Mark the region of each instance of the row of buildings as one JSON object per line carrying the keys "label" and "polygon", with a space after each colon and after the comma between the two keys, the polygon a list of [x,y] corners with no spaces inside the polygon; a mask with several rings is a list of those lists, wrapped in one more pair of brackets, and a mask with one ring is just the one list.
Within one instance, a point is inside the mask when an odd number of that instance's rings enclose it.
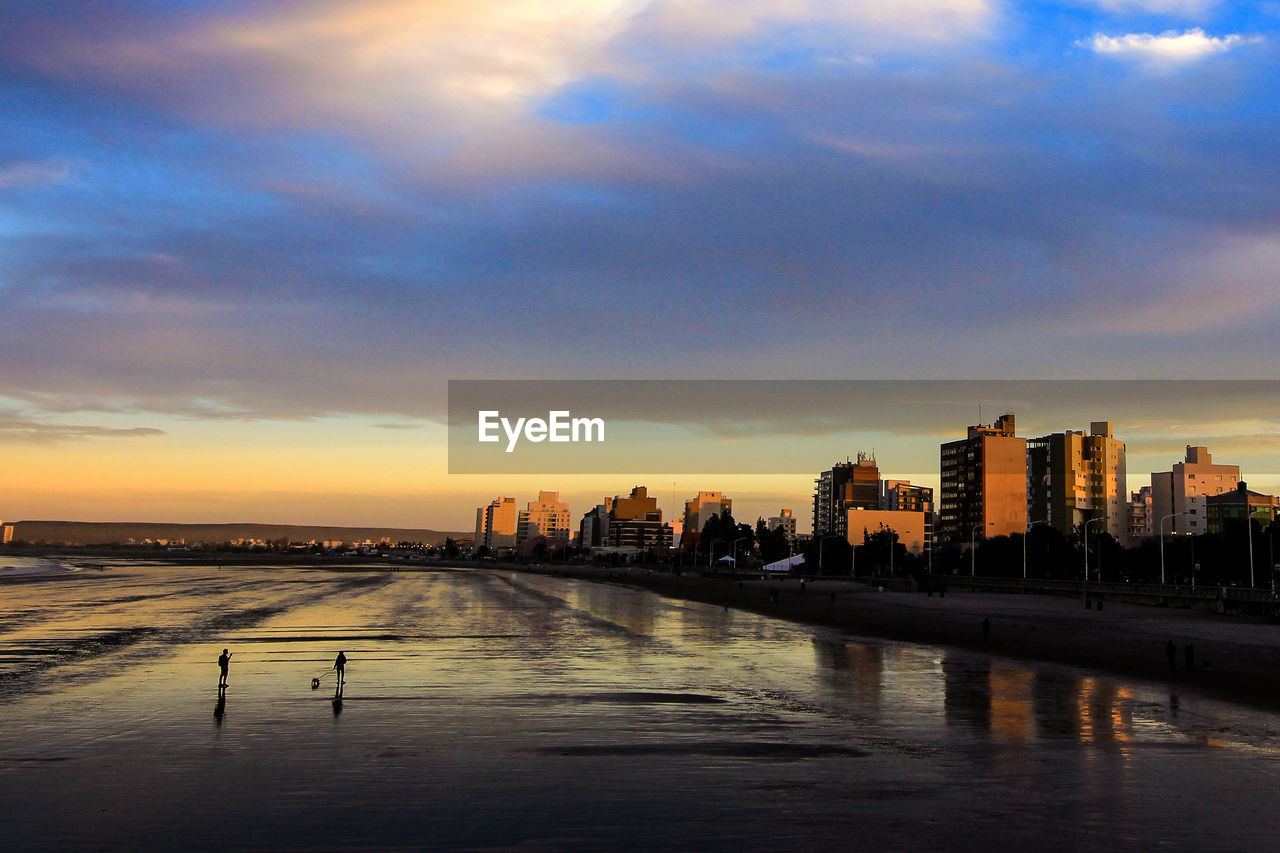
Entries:
{"label": "row of buildings", "polygon": [[[635,486],[628,495],[608,497],[584,514],[575,529],[568,504],[559,500],[559,492],[543,491],[523,509],[518,509],[515,498],[501,496],[486,506],[477,508],[475,546],[493,552],[513,550],[527,557],[538,545],[553,549],[573,544],[596,551],[642,552],[682,547],[695,549],[700,533],[712,518],[732,513],[732,500],[719,491],[701,491],[686,502],[680,519],[664,520],[661,508],[645,486]],[[766,522],[771,529],[782,529],[789,542],[797,538],[796,519],[790,509],[782,509]]]}
{"label": "row of buildings", "polygon": [[941,541],[956,543],[989,536],[1023,533],[1032,525],[1045,524],[1069,535],[1085,524],[1094,524],[1127,546],[1160,533],[1197,534],[1218,532],[1230,521],[1260,515],[1270,521],[1276,516],[1277,498],[1247,490],[1238,465],[1215,464],[1206,446],[1187,446],[1184,461],[1174,464],[1170,471],[1151,473],[1151,484],[1129,494],[1124,442],[1116,438],[1110,421],[1091,422],[1088,433],[1070,430],[1034,438],[1016,436],[1014,416],[1007,413],[991,425],[970,426],[966,438],[942,444],[937,532]]}
{"label": "row of buildings", "polygon": [[847,459],[820,473],[815,482],[813,505],[813,537],[838,536],[858,546],[866,533],[874,533],[883,528],[895,531],[900,543],[913,553],[923,554],[933,546],[934,497],[932,488],[913,484],[906,480],[881,479],[874,455],[859,452],[855,461]]}
{"label": "row of buildings", "polygon": [[[1014,414],[1004,414],[992,424],[969,426],[965,438],[941,444],[939,492],[907,480],[882,478],[874,455],[863,453],[832,466],[815,479],[812,505],[813,537],[837,536],[858,545],[866,534],[889,528],[909,551],[922,555],[938,544],[962,544],[993,536],[1021,534],[1038,524],[1050,526],[1069,536],[1088,524],[1092,533],[1105,531],[1126,546],[1160,533],[1193,534],[1219,532],[1227,522],[1258,516],[1274,520],[1278,509],[1277,497],[1247,490],[1238,465],[1216,464],[1205,446],[1187,446],[1185,459],[1166,471],[1151,474],[1151,484],[1128,493],[1125,443],[1115,436],[1112,422],[1092,421],[1088,431],[1070,430],[1029,438],[1016,435]],[[491,551],[577,545],[594,550],[643,551],[672,548],[693,549],[710,518],[732,512],[732,500],[719,491],[701,491],[685,502],[680,518],[665,520],[656,498],[638,485],[627,495],[608,497],[584,514],[575,527],[569,507],[556,492],[544,491],[520,510],[514,498],[500,497],[477,510],[475,544]],[[789,508],[766,520],[769,529],[782,528],[789,542],[798,539],[796,519]]]}

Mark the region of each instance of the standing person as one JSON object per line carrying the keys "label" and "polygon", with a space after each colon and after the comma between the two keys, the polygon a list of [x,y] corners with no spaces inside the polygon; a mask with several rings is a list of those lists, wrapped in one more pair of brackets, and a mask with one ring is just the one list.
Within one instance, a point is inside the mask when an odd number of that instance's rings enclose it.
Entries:
{"label": "standing person", "polygon": [[219,688],[225,688],[227,685],[227,681],[230,657],[232,656],[225,647],[218,659],[218,664],[220,669]]}
{"label": "standing person", "polygon": [[345,679],[345,666],[347,659],[344,652],[340,651],[337,656],[334,666],[338,686],[341,687]]}

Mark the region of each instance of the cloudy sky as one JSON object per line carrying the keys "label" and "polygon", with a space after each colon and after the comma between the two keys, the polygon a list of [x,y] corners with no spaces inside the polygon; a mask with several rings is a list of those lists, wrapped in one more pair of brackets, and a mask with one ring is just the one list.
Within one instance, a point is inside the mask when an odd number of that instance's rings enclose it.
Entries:
{"label": "cloudy sky", "polygon": [[[1271,376],[1280,314],[1280,3],[1200,0],[1077,0],[1073,2],[756,0],[259,0],[11,3],[0,2],[0,456],[5,475],[0,517],[401,524],[465,529],[481,499],[551,487],[582,495],[627,490],[631,482],[447,476],[442,418],[448,378],[1262,378]],[[712,484],[688,479],[679,491],[735,486],[761,503],[802,502],[808,483],[764,479]],[[1108,414],[1083,411],[1074,429]],[[830,447],[833,460],[861,448]]]}

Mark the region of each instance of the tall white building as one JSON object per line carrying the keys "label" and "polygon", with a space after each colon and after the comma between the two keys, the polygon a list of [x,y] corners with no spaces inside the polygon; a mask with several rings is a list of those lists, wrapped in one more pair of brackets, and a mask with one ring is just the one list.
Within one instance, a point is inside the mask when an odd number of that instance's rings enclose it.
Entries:
{"label": "tall white building", "polygon": [[568,542],[571,537],[571,515],[569,505],[565,502],[560,502],[558,491],[540,491],[537,500],[529,502],[526,510],[520,511],[517,526],[517,543],[542,536],[548,539],[558,539]]}

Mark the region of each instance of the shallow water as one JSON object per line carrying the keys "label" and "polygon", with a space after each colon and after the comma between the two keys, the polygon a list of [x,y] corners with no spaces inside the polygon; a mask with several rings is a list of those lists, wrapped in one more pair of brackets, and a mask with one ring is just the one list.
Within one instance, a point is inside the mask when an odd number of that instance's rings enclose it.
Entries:
{"label": "shallow water", "polygon": [[[1037,667],[968,652],[867,640],[621,587],[497,571],[359,572],[118,566],[56,577],[15,579],[0,584],[0,799],[6,817],[3,849],[433,849],[445,850],[668,849],[919,849],[923,843],[958,848],[1269,849],[1279,826],[1280,718],[1267,712],[1061,667]],[[350,658],[342,701],[336,703],[330,665],[339,648]],[[216,659],[223,646],[231,649],[230,686],[219,702]]]}

